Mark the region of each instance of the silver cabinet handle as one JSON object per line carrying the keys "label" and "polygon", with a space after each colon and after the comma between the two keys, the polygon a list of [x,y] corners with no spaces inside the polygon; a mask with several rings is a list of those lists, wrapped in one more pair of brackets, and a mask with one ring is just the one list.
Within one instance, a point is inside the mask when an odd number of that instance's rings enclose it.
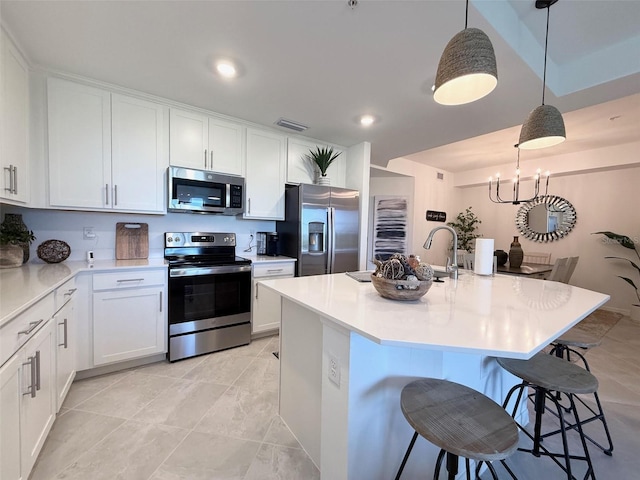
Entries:
{"label": "silver cabinet handle", "polygon": [[250,214],[251,212],[251,200],[252,199],[248,198],[248,212],[246,212]]}
{"label": "silver cabinet handle", "polygon": [[60,323],[58,323],[59,327],[61,324],[63,327],[63,343],[57,345],[63,347],[66,349],[68,348],[68,319],[66,318]]}
{"label": "silver cabinet handle", "polygon": [[160,306],[159,311],[162,312],[163,310],[163,293],[164,292],[160,291],[159,302],[160,303],[159,308]]}
{"label": "silver cabinet handle", "polygon": [[73,288],[64,293],[64,296],[70,296],[74,294],[77,290],[77,288]]}
{"label": "silver cabinet handle", "polygon": [[207,167],[207,149],[205,149],[204,152],[204,168],[206,171]]}
{"label": "silver cabinet handle", "polygon": [[144,278],[136,278],[132,279],[121,279],[117,280],[117,283],[130,282],[135,282],[144,281]]}
{"label": "silver cabinet handle", "polygon": [[108,196],[109,190],[109,185],[107,184],[105,184],[105,205],[109,205],[109,194]]}
{"label": "silver cabinet handle", "polygon": [[30,365],[31,383],[27,388],[27,392],[24,392],[23,395],[29,395],[33,398],[37,397],[36,396],[36,388],[35,384],[36,372],[36,364],[35,357],[28,357],[27,362],[23,363],[23,366]]}
{"label": "silver cabinet handle", "polygon": [[17,170],[17,166],[13,166],[13,193],[17,195],[18,193],[18,183]]}
{"label": "silver cabinet handle", "polygon": [[278,273],[283,271],[283,269],[281,268],[279,269],[268,269],[267,272],[270,273]]}
{"label": "silver cabinet handle", "polygon": [[39,319],[41,320],[31,322],[30,321],[29,326],[30,327],[25,330],[19,331],[18,334],[23,334],[27,335],[31,333],[34,329],[44,321],[44,319]]}
{"label": "silver cabinet handle", "polygon": [[258,298],[258,294],[259,286],[256,282],[255,289],[255,297],[256,301]]}
{"label": "silver cabinet handle", "polygon": [[114,206],[117,206],[118,202],[118,198],[117,193],[118,195],[117,186],[118,185],[114,185],[114,192],[113,196],[114,200]]}
{"label": "silver cabinet handle", "polygon": [[35,355],[36,371],[35,384],[36,390],[40,390],[41,388],[41,372],[40,351],[38,350]]}
{"label": "silver cabinet handle", "polygon": [[13,169],[13,165],[9,165],[9,167],[4,167],[4,170],[8,170],[9,172],[9,188],[5,187],[4,190],[10,192],[8,193],[13,193],[14,185],[13,186],[14,180]]}
{"label": "silver cabinet handle", "polygon": [[212,171],[214,169],[213,156],[213,150],[210,150],[210,167]]}

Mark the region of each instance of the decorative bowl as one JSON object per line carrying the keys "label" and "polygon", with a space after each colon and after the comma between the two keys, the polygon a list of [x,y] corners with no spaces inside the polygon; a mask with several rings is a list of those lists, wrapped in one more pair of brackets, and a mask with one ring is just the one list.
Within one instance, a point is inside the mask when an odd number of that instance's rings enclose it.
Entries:
{"label": "decorative bowl", "polygon": [[372,274],[371,279],[374,287],[382,297],[394,300],[400,300],[405,301],[416,300],[424,296],[431,287],[433,282],[432,280],[423,281],[417,280],[392,280],[376,276]]}
{"label": "decorative bowl", "polygon": [[37,247],[37,256],[44,261],[48,263],[59,263],[65,260],[69,257],[71,251],[70,246],[65,242],[60,240],[52,239],[44,242]]}

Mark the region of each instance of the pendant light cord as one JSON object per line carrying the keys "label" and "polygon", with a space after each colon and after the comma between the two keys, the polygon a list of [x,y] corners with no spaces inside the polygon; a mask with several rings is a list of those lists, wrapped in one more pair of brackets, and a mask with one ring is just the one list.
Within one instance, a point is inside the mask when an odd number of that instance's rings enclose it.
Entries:
{"label": "pendant light cord", "polygon": [[550,9],[551,3],[547,7],[547,21],[546,25],[545,46],[544,62],[543,75],[542,98],[542,105],[546,104],[545,103],[545,91],[546,79],[547,57],[548,39],[549,29],[549,25]]}
{"label": "pendant light cord", "polygon": [[468,18],[469,0],[466,0],[465,20],[465,31],[467,28]]}

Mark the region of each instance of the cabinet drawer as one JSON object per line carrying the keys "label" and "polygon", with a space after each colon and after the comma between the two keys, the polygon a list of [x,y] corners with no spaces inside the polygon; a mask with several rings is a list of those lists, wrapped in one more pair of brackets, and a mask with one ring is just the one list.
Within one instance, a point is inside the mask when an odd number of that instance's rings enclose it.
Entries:
{"label": "cabinet drawer", "polygon": [[279,263],[255,264],[253,266],[253,277],[258,278],[278,276],[294,276],[295,270],[295,262],[277,262]]}
{"label": "cabinet drawer", "polygon": [[0,330],[0,366],[10,357],[36,333],[52,316],[54,312],[54,299],[53,294],[50,294],[3,326]]}
{"label": "cabinet drawer", "polygon": [[77,289],[75,285],[75,277],[66,282],[55,290],[54,294],[55,300],[55,312],[59,311],[66,303],[70,301]]}
{"label": "cabinet drawer", "polygon": [[112,289],[119,289],[150,286],[155,285],[164,285],[167,277],[167,271],[164,269],[158,269],[154,270],[146,270],[126,271],[94,274],[93,279],[93,291]]}

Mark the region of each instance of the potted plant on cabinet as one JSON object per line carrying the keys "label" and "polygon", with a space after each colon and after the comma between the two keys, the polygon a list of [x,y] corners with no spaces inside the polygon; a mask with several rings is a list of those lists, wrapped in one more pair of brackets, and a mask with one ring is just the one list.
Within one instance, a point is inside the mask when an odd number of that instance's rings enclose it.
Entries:
{"label": "potted plant on cabinet", "polygon": [[30,231],[22,221],[21,215],[17,214],[6,214],[4,220],[0,226],[0,268],[8,268],[20,266],[28,261],[29,257],[29,247],[32,241],[36,238],[31,230]]}
{"label": "potted plant on cabinet", "polygon": [[318,185],[329,185],[330,181],[327,175],[327,171],[330,166],[338,157],[343,152],[334,152],[333,147],[321,147],[317,146],[315,152],[314,150],[310,150],[309,154],[305,155],[306,159],[314,164],[320,174],[317,181]]}
{"label": "potted plant on cabinet", "polygon": [[[630,237],[609,231],[600,231],[593,234],[601,234],[612,240],[616,243],[627,249],[632,250],[639,261],[640,259],[640,254],[636,246],[636,244]],[[632,287],[635,291],[637,302],[631,305],[631,318],[636,321],[640,321],[640,292],[638,287],[631,278],[620,275],[617,276],[619,277]],[[605,256],[605,259],[614,259],[628,262],[635,271],[640,275],[640,266],[630,259],[624,257],[610,256]]]}
{"label": "potted plant on cabinet", "polygon": [[474,245],[474,240],[479,237],[481,237],[481,235],[477,233],[478,226],[481,222],[472,210],[471,206],[465,209],[465,211],[458,214],[454,221],[448,222],[447,225],[451,227],[456,231],[458,239],[458,259],[459,267],[462,263],[464,254],[472,252]]}

